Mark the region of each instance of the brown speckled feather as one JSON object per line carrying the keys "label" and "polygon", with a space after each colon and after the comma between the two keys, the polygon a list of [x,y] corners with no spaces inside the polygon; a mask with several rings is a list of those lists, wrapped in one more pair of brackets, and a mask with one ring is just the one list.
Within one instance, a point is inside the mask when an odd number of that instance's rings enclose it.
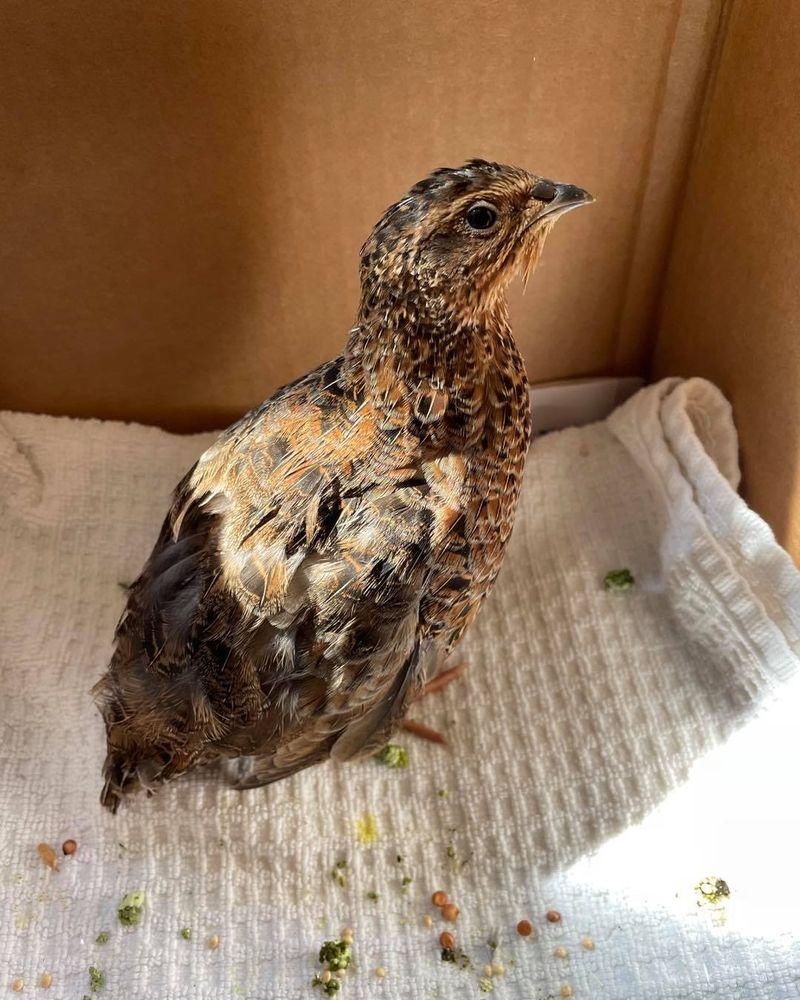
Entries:
{"label": "brown speckled feather", "polygon": [[343,760],[371,752],[384,741],[427,676],[464,633],[496,578],[512,527],[530,433],[527,376],[510,332],[503,291],[517,267],[532,268],[555,215],[588,199],[580,190],[552,184],[516,169],[474,160],[460,169],[437,171],[386,212],[362,250],[362,303],[344,354],[280,391],[225,432],[180,483],[153,553],[129,593],[109,670],[95,688],[109,737],[102,802],[115,809],[121,796],[141,783],[149,789],[199,763],[228,757],[229,776],[240,788],[265,784],[330,756]]}

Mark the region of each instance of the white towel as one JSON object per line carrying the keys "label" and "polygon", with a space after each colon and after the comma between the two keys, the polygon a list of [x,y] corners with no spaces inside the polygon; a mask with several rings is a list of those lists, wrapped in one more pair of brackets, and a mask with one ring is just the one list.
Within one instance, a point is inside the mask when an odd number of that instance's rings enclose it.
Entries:
{"label": "white towel", "polygon": [[[8,413],[0,414],[0,501],[3,507],[0,717],[0,996],[18,976],[33,995],[43,972],[53,975],[52,1000],[88,995],[90,964],[104,972],[103,999],[248,997],[257,1000],[313,1000],[318,947],[348,924],[355,930],[355,965],[337,997],[400,1000],[471,997],[492,986],[498,997],[543,1000],[570,986],[576,998],[770,1000],[799,996],[797,821],[790,762],[798,760],[796,668],[800,651],[800,576],[765,525],[737,495],[736,436],[728,405],[710,383],[670,380],[642,390],[603,423],[546,435],[532,445],[517,525],[498,586],[456,657],[470,665],[464,679],[415,708],[413,715],[447,732],[451,750],[398,738],[410,751],[409,769],[392,771],[372,761],[341,767],[325,764],[274,786],[242,794],[227,789],[214,769],[179,780],[151,799],[136,797],[113,818],[98,807],[104,731],[88,692],[106,665],[124,591],[153,544],[172,486],[213,436],[180,437],[138,426]],[[438,938],[444,926],[429,900],[435,889],[444,889],[461,907],[454,934],[473,966],[463,970],[441,960]],[[148,895],[141,926],[124,931],[114,913],[123,894],[136,888]],[[69,836],[80,846],[52,873],[35,852],[40,840],[59,846]],[[703,906],[694,886],[711,875],[726,880],[731,896]],[[627,593],[603,590],[605,572],[625,567],[637,581]],[[481,982],[492,937],[506,973]],[[355,824],[371,815],[380,839],[369,846],[358,841]],[[524,917],[535,923],[537,936],[520,939],[514,927]],[[338,886],[329,873],[345,859],[347,886]],[[560,924],[543,919],[551,907],[562,912]]]}

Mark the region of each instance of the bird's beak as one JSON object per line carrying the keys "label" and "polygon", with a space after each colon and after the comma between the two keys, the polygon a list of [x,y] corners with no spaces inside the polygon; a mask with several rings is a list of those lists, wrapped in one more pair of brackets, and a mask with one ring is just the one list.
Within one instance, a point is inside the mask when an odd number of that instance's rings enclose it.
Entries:
{"label": "bird's beak", "polygon": [[580,206],[592,203],[595,199],[590,193],[574,185],[557,183],[541,178],[535,185],[532,192],[532,197],[538,202],[545,202],[544,206],[537,210],[531,222],[538,222],[546,218],[550,220]]}

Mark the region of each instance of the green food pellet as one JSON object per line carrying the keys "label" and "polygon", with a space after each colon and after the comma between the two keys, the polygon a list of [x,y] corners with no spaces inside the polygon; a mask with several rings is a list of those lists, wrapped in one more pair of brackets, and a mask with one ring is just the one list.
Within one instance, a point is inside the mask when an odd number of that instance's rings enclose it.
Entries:
{"label": "green food pellet", "polygon": [[118,919],[124,926],[131,927],[138,925],[141,919],[145,901],[145,893],[142,891],[134,891],[129,893],[124,897],[117,910]]}
{"label": "green food pellet", "polygon": [[191,940],[192,936],[192,931],[190,927],[185,927],[180,930],[181,937],[185,940]]}
{"label": "green food pellet", "polygon": [[109,932],[103,931],[97,935],[96,939],[96,943],[102,945],[108,943],[110,936]]}
{"label": "green food pellet", "polygon": [[624,591],[631,589],[635,585],[635,580],[630,570],[626,568],[609,571],[604,578],[603,583],[604,589]]}
{"label": "green food pellet", "polygon": [[92,965],[89,969],[89,977],[90,991],[93,993],[98,992],[104,985],[104,974],[99,969]]}
{"label": "green food pellet", "polygon": [[380,752],[375,755],[375,759],[386,766],[393,769],[403,769],[407,767],[409,762],[408,750],[398,745],[392,744],[387,744]]}

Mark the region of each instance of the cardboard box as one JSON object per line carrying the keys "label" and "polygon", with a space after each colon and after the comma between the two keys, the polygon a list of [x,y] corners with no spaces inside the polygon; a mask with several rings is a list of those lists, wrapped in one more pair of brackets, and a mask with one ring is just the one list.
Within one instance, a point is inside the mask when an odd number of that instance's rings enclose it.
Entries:
{"label": "cardboard box", "polygon": [[9,0],[0,16],[3,214],[0,230],[0,406],[17,409],[143,421],[182,431],[221,426],[285,382],[340,350],[355,312],[358,248],[381,210],[431,168],[477,155],[515,163],[592,190],[598,204],[557,226],[527,296],[515,289],[512,305],[515,328],[533,382],[592,375],[703,374],[718,382],[732,400],[741,433],[747,496],[800,556],[797,508],[800,266],[796,249],[800,202],[795,175],[800,151],[799,8],[750,0],[632,0],[482,3],[477,0],[277,2],[194,0],[173,4]]}

